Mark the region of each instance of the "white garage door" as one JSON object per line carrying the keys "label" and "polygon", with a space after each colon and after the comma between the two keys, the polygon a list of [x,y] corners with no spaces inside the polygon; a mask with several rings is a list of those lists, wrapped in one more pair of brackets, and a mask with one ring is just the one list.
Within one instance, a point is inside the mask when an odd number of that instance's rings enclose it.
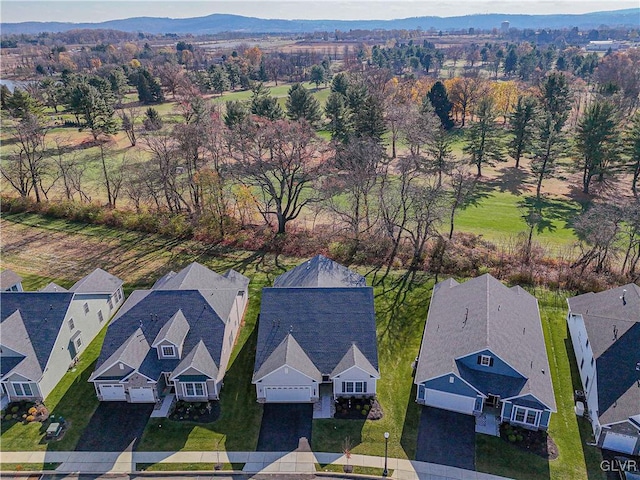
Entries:
{"label": "white garage door", "polygon": [[288,386],[284,387],[265,387],[266,402],[287,402],[291,403],[300,402],[309,402],[311,399],[311,388],[308,386]]}
{"label": "white garage door", "polygon": [[630,436],[616,433],[612,432],[607,432],[603,445],[603,448],[615,451],[629,454],[633,453],[633,451],[637,441],[637,437]]}
{"label": "white garage door", "polygon": [[126,400],[124,386],[116,384],[114,385],[99,385],[100,393],[103,401],[122,401]]}
{"label": "white garage door", "polygon": [[154,396],[153,389],[148,387],[130,387],[129,390],[130,397],[130,401],[134,403],[152,403],[156,401]]}
{"label": "white garage door", "polygon": [[425,404],[428,405],[456,412],[468,414],[473,414],[475,403],[475,398],[468,397],[429,389],[425,389]]}

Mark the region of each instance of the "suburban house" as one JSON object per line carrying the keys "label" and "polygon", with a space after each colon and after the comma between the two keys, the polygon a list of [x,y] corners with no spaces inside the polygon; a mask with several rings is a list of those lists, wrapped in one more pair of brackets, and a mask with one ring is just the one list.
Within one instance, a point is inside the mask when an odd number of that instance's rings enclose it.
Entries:
{"label": "suburban house", "polygon": [[569,310],[567,322],[586,400],[585,411],[591,423],[597,445],[609,450],[636,455],[640,454],[640,287],[634,283],[597,293],[588,293],[568,299]]}
{"label": "suburban house", "polygon": [[54,290],[49,284],[44,291],[32,292],[1,292],[0,302],[2,336],[0,340],[0,381],[2,385],[3,405],[11,401],[23,400],[44,400],[53,389],[81,353],[106,324],[111,316],[123,301],[121,280],[101,269],[97,269],[79,281],[69,291],[59,286]]}
{"label": "suburban house", "polygon": [[417,403],[476,416],[476,432],[499,435],[499,425],[504,422],[532,430],[547,429],[551,413],[557,410],[537,301],[533,296],[518,286],[509,288],[488,274],[460,283],[448,278],[434,287],[416,369]]}
{"label": "suburban house", "polygon": [[259,402],[304,403],[316,402],[322,397],[373,397],[376,393],[376,385],[379,378],[376,330],[373,289],[367,286],[364,277],[319,254],[275,279],[273,288],[263,288],[259,322],[256,356],[253,378]]}
{"label": "suburban house", "polygon": [[236,340],[247,303],[249,279],[232,270],[220,275],[197,263],[192,263],[177,273],[171,272],[159,279],[150,290],[136,290],[129,297],[116,317],[110,323],[96,367],[89,380],[93,383],[100,401],[155,402],[162,397],[182,399],[189,401],[205,401],[218,399],[231,353]]}
{"label": "suburban house", "polygon": [[17,274],[11,270],[7,269],[0,272],[0,291],[9,291],[22,292],[23,290],[22,283],[22,278]]}

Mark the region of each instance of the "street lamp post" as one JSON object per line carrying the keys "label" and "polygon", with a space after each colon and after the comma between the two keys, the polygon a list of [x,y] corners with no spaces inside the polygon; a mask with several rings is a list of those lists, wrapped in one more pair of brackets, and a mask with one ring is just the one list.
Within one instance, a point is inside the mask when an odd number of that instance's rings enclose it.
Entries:
{"label": "street lamp post", "polygon": [[388,476],[388,468],[387,464],[388,452],[388,446],[389,432],[385,432],[384,434],[385,442],[385,450],[384,469],[382,474],[383,478]]}

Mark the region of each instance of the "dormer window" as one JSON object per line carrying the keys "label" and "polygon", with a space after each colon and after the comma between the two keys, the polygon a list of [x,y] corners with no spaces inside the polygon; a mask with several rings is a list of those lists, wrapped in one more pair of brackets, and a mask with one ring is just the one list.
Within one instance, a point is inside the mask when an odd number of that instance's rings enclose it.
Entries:
{"label": "dormer window", "polygon": [[162,357],[174,357],[176,356],[175,347],[172,345],[164,345],[161,347]]}
{"label": "dormer window", "polygon": [[478,357],[478,361],[477,363],[482,366],[486,366],[489,367],[493,365],[493,359],[491,356],[485,355],[479,355]]}

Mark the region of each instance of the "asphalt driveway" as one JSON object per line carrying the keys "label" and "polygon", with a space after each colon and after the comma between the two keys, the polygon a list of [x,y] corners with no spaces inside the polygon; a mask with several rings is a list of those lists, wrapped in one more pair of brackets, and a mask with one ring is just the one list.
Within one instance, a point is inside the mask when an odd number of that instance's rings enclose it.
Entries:
{"label": "asphalt driveway", "polygon": [[432,407],[422,407],[417,444],[416,460],[452,466],[471,470],[475,470],[475,417],[448,411]]}
{"label": "asphalt driveway", "polygon": [[299,404],[301,403],[287,404],[282,404],[265,404],[263,412],[262,420],[258,442],[257,451],[292,451],[298,448],[299,440],[302,436],[311,441],[313,409],[313,404]]}
{"label": "asphalt driveway", "polygon": [[76,447],[76,451],[124,451],[133,442],[137,446],[155,404],[134,404],[123,402],[101,402],[83,433]]}

